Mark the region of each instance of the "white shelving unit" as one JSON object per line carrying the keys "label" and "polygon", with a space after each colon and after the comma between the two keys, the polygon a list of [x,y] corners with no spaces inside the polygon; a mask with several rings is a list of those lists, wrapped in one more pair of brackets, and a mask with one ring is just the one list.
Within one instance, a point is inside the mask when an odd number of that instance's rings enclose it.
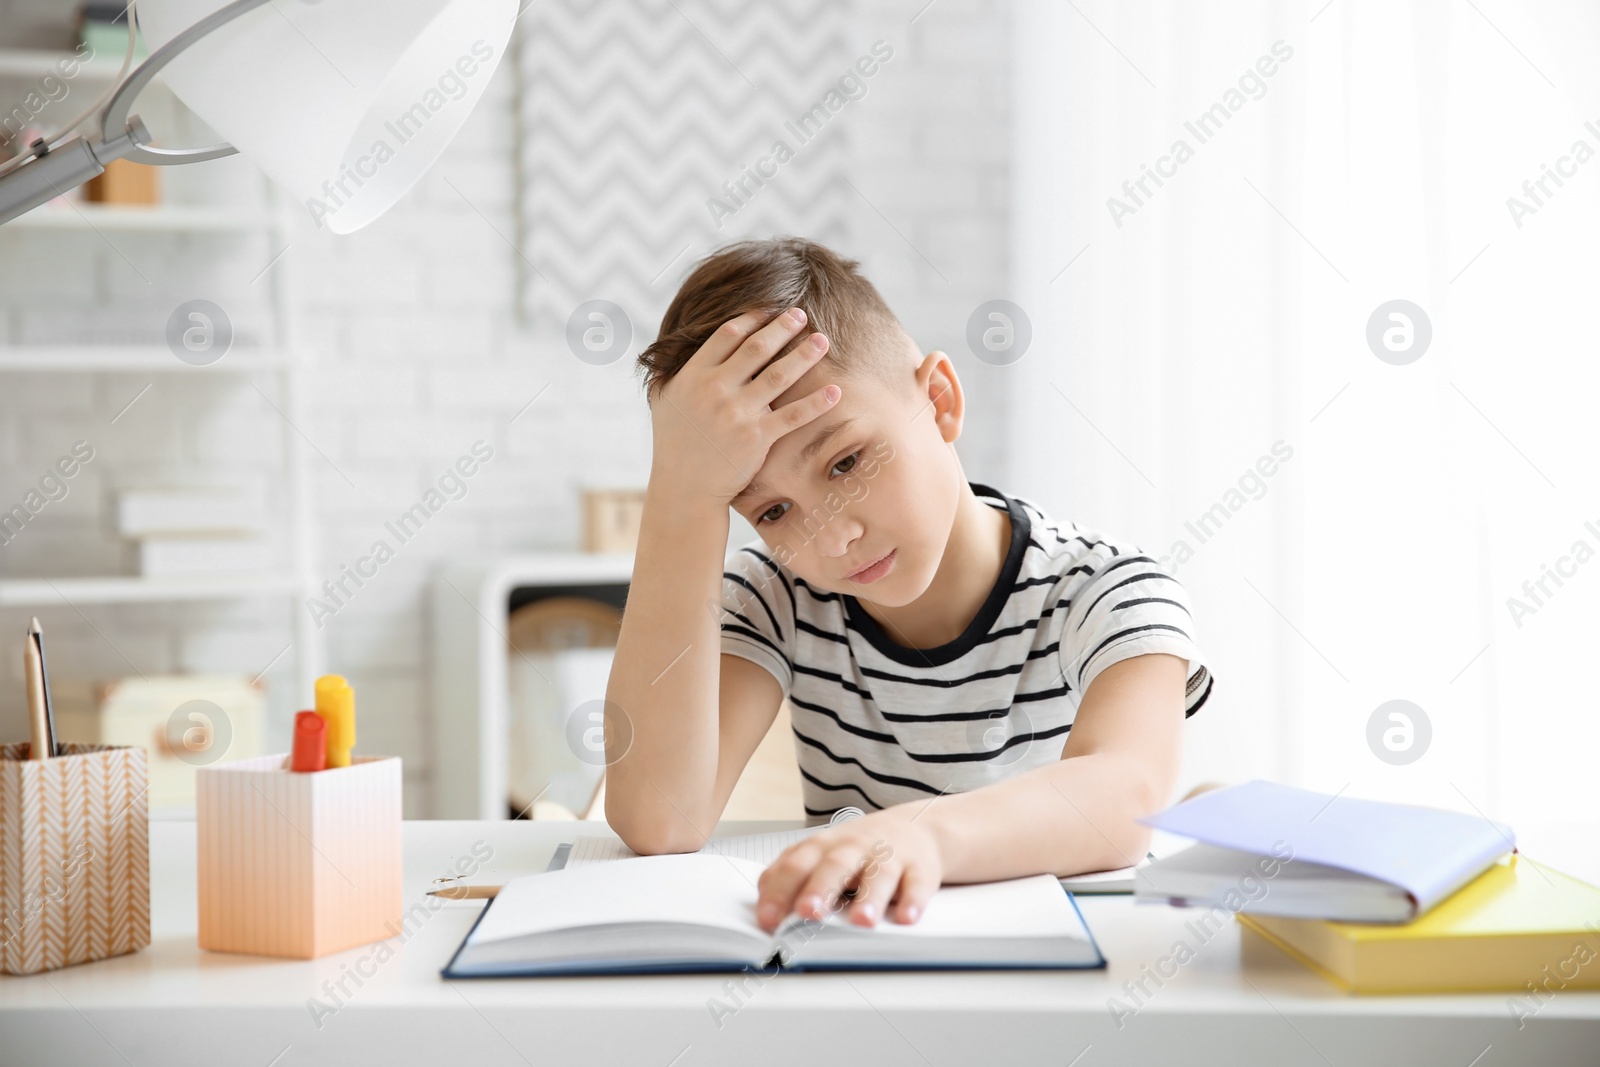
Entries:
{"label": "white shelving unit", "polygon": [[[75,60],[77,56],[75,52],[25,48],[21,49],[0,49],[0,78],[38,78],[50,73],[59,76],[57,64],[64,60]],[[121,65],[122,56],[120,50],[115,56],[100,54],[85,62],[79,59],[77,69],[71,80],[85,78],[102,86],[115,76]],[[139,65],[140,59],[137,53],[129,68]]]}
{"label": "white shelving unit", "polygon": [[[0,347],[0,388],[7,373],[133,373],[157,376],[275,376],[283,415],[281,476],[289,529],[287,566],[279,571],[158,578],[122,575],[0,578],[0,607],[171,603],[241,599],[280,599],[288,605],[295,683],[290,703],[299,708],[312,705],[314,680],[324,669],[325,649],[304,603],[315,591],[309,447],[295,428],[306,423],[302,378],[315,356],[302,342],[292,297],[292,265],[286,257],[274,263],[261,279],[268,291],[272,338],[270,347],[231,350],[217,362],[203,367],[184,363],[165,347],[70,344]],[[10,235],[49,233],[64,242],[114,231],[136,241],[141,234],[240,236],[260,235],[269,255],[289,245],[289,208],[285,200],[264,183],[259,210],[177,203],[145,207],[54,201],[0,227],[0,255]],[[41,78],[74,53],[0,49],[0,90]],[[101,91],[120,68],[121,55],[82,62],[74,78],[95,94]],[[159,79],[145,93],[166,93]],[[86,95],[72,97],[71,110],[81,107]]]}
{"label": "white shelving unit", "polygon": [[495,820],[508,818],[508,750],[510,721],[508,678],[508,601],[514,590],[575,587],[610,587],[625,591],[632,577],[633,554],[528,553],[444,567],[435,574],[431,594],[434,659],[434,790],[430,818]]}
{"label": "white shelving unit", "polygon": [[245,233],[262,228],[260,221],[231,209],[191,206],[127,207],[89,203],[68,205],[52,202],[6,223],[6,228],[30,231],[101,231],[122,232]]}
{"label": "white shelving unit", "polygon": [[300,594],[303,586],[291,572],[267,572],[155,578],[135,576],[11,579],[0,580],[0,606],[49,606],[63,603],[96,604],[213,600],[266,595]]}
{"label": "white shelving unit", "polygon": [[[62,344],[0,347],[0,371],[22,371],[31,372],[65,370],[200,375],[227,375],[265,371],[280,371],[292,364],[292,354],[273,349],[229,353],[222,361],[206,366],[189,365],[175,359],[172,352],[164,347]],[[1,237],[28,215],[0,229]]]}

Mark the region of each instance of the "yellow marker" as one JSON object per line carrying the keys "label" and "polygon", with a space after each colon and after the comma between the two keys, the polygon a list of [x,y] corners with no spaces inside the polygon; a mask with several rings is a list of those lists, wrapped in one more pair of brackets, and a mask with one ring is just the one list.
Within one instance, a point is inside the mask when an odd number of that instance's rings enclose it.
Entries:
{"label": "yellow marker", "polygon": [[326,721],[326,764],[327,768],[346,767],[350,765],[350,754],[356,741],[353,691],[343,676],[326,675],[318,678],[315,684],[316,712]]}

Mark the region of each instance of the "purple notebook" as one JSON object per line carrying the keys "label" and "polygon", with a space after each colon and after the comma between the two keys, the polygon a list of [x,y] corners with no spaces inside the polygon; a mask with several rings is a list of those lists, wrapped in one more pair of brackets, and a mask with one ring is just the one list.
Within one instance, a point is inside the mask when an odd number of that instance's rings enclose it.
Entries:
{"label": "purple notebook", "polygon": [[1138,821],[1146,825],[1215,846],[1266,856],[1287,843],[1295,860],[1341,868],[1397,886],[1411,895],[1419,915],[1483,872],[1500,857],[1516,848],[1512,828],[1475,814],[1317,793],[1263,780],[1208,792]]}

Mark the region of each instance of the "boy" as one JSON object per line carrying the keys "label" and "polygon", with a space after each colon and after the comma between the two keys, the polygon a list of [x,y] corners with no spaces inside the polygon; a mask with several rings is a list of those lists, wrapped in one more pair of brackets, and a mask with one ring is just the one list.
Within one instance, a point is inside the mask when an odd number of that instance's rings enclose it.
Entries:
{"label": "boy", "polygon": [[[769,932],[791,911],[812,920],[847,905],[850,922],[914,922],[939,884],[1121,868],[1143,856],[1151,832],[1133,820],[1164,807],[1179,774],[1183,722],[1209,698],[1213,682],[1196,645],[1184,590],[1137,548],[1046,517],[1031,503],[965,480],[954,446],[963,421],[963,390],[945,353],[922,354],[857,265],[808,240],[783,238],[730,245],[697,265],[666,311],[658,338],[640,356],[652,413],[654,453],[634,571],[607,693],[607,822],[638,853],[695,851],[705,843],[749,757],[789,698],[807,814],[814,825],[848,804],[869,813],[822,829],[786,850],[760,877],[757,922]],[[761,538],[724,559],[732,507],[754,526]]]}

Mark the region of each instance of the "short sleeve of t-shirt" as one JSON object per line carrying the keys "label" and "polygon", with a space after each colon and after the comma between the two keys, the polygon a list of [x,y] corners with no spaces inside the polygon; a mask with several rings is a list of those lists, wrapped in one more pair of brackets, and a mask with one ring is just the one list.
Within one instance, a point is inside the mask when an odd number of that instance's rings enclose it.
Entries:
{"label": "short sleeve of t-shirt", "polygon": [[722,585],[721,651],[754,662],[769,671],[778,681],[785,697],[789,695],[793,680],[793,656],[795,625],[794,589],[790,578],[764,549],[764,542],[745,546],[729,554],[725,561]]}
{"label": "short sleeve of t-shirt", "polygon": [[1075,594],[1058,650],[1064,675],[1082,695],[1102,670],[1124,659],[1152,653],[1169,653],[1187,661],[1186,717],[1196,712],[1209,696],[1213,679],[1198,647],[1190,601],[1182,585],[1151,558],[1133,551],[1108,560]]}

